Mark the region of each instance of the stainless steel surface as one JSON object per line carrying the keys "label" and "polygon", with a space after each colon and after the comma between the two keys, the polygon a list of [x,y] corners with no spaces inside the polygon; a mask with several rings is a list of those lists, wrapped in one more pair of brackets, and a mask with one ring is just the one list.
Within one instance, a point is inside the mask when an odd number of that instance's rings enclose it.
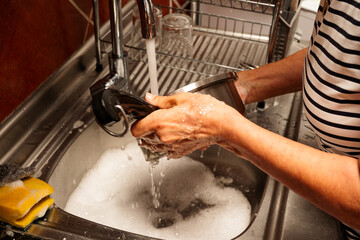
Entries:
{"label": "stainless steel surface", "polygon": [[[252,42],[215,35],[210,32],[207,33],[194,30],[193,35],[193,44],[194,48],[193,59],[184,58],[176,56],[167,55],[160,52],[157,53],[158,79],[158,83],[160,87],[159,95],[165,95],[189,84],[203,79],[232,71],[239,71],[256,68],[256,65],[263,65],[266,58],[266,53],[267,45],[264,43]],[[139,96],[143,96],[148,91],[150,79],[147,73],[147,58],[144,50],[140,46],[136,48],[126,45],[129,56],[129,65],[132,65],[136,70],[130,74],[132,92]]]}
{"label": "stainless steel surface", "polygon": [[271,26],[271,30],[269,35],[269,39],[268,58],[268,62],[271,62],[272,58],[272,57],[274,54],[276,39],[278,28],[282,4],[282,1],[276,1],[274,5],[273,13],[273,17]]}
{"label": "stainless steel surface", "polygon": [[[129,127],[128,121],[125,121],[125,126],[124,131],[116,132],[110,129],[108,125],[114,123],[108,121],[104,122],[99,120],[104,118],[101,115],[109,116],[103,106],[102,102],[107,101],[102,96],[102,91],[109,88],[130,92],[129,83],[128,54],[124,51],[123,20],[121,8],[122,4],[121,0],[109,0],[110,26],[111,45],[112,45],[111,51],[108,55],[109,74],[91,86],[91,93],[93,97],[93,107],[101,110],[95,111],[96,117],[99,123],[105,131],[113,136],[123,136],[128,131]],[[155,27],[155,19],[151,0],[137,0],[143,37],[147,39],[151,39],[156,36]],[[101,72],[102,68],[100,42],[98,4],[97,0],[93,0],[93,6],[95,10],[94,19],[94,29],[96,56],[96,70]],[[117,107],[118,113],[123,115],[127,119],[121,108]]]}
{"label": "stainless steel surface", "polygon": [[[193,23],[193,44],[194,52],[191,57],[182,57],[181,54],[174,54],[170,55],[162,52],[161,47],[157,53],[158,65],[173,69],[191,72],[200,75],[212,76],[223,72],[227,72],[232,70],[236,71],[245,69],[249,66],[257,66],[265,64],[267,59],[266,54],[268,44],[270,28],[270,23],[264,23],[243,19],[205,13],[201,11],[172,8],[165,6],[157,5],[155,6],[166,12],[171,10],[174,13],[182,13],[191,16],[197,15],[200,20],[197,24]],[[129,58],[138,61],[146,62],[145,45],[143,41],[139,41],[133,42],[126,43],[126,48],[129,53]]]}
{"label": "stainless steel surface", "polygon": [[152,39],[156,37],[157,36],[155,24],[155,18],[153,9],[153,5],[151,0],[137,0],[140,18],[141,26],[142,37],[145,39]]}
{"label": "stainless steel surface", "polygon": [[[103,119],[102,115],[109,116],[102,104],[105,101],[102,97],[102,93],[105,89],[114,88],[125,91],[129,91],[129,81],[127,53],[124,50],[123,23],[122,11],[121,8],[122,4],[121,0],[109,0],[110,26],[111,43],[112,43],[111,53],[109,53],[109,74],[91,86],[90,89],[92,97],[92,103],[97,120],[101,126],[105,131],[113,136],[122,136],[129,130],[128,121],[124,121],[127,125],[123,131],[118,133],[111,130],[107,127],[108,124],[112,124],[112,122],[103,122],[99,119]],[[93,2],[93,6],[95,10],[94,19],[94,30],[97,67],[96,70],[102,70],[99,25],[98,2],[94,0]],[[122,108],[115,108],[120,111],[119,114],[121,114]]]}
{"label": "stainless steel surface", "polygon": [[[94,118],[89,107],[90,97],[86,89],[83,89],[85,97],[71,103],[75,107],[69,110],[53,112],[46,119],[56,118],[59,123],[47,135],[46,139],[39,144],[33,154],[28,155],[26,162],[36,167],[38,176],[45,180],[51,179],[50,183],[56,188],[53,196],[56,200],[56,206],[48,212],[44,219],[38,220],[25,231],[21,231],[4,225],[0,225],[2,229],[13,232],[22,236],[55,239],[152,239],[100,225],[74,216],[62,210],[68,196],[86,171],[94,164],[104,149],[119,146],[132,138],[122,138],[119,144],[119,139],[110,137],[94,123]],[[253,189],[254,185],[259,187],[254,192],[243,189],[250,194],[247,198],[252,198],[253,215],[251,225],[238,239],[250,240],[255,239],[327,239],[340,239],[337,230],[337,222],[333,219],[303,199],[299,197],[271,178],[269,177],[265,186],[264,182],[267,176],[249,163],[234,156],[229,152],[221,151],[225,159],[222,168],[231,164],[237,166],[229,173],[240,182],[244,182]],[[257,111],[254,105],[247,105],[247,115],[249,119],[264,127],[281,135],[296,136],[298,128],[299,96],[287,95],[268,101],[264,111]],[[214,147],[203,154],[208,166],[213,167],[216,160],[218,148]],[[61,74],[57,74],[49,81],[52,83],[57,80],[63,80],[68,76]],[[14,131],[15,122],[1,127]],[[38,135],[32,128],[27,139],[32,139]],[[20,112],[19,123],[27,117]],[[17,152],[21,152],[25,146],[17,145]],[[191,156],[200,160],[200,153],[195,153]],[[81,78],[76,79],[81,82],[87,82],[88,78]],[[63,92],[64,86],[53,90]],[[65,88],[71,92],[78,92],[73,88]],[[10,163],[14,158],[2,158]],[[84,154],[89,154],[88,158],[84,161]],[[2,147],[5,138],[0,138]],[[66,104],[61,103],[62,108],[66,108]],[[224,172],[220,167],[218,174]],[[42,118],[40,113],[36,118]],[[92,81],[97,81],[95,76]],[[95,62],[91,65],[95,68]],[[89,139],[96,139],[90,142]],[[41,101],[44,105],[46,101]],[[84,125],[76,124],[80,122]],[[240,161],[232,161],[236,159]]]}
{"label": "stainless steel surface", "polygon": [[[206,73],[210,76],[222,73],[221,68],[234,69],[245,69],[247,65],[256,67],[266,63],[279,60],[285,56],[293,37],[293,29],[296,28],[296,21],[292,21],[291,17],[297,18],[299,11],[290,11],[282,9],[282,1],[278,0],[274,1],[244,1],[200,0],[195,2],[191,2],[192,10],[156,5],[166,12],[168,11],[187,14],[194,19],[193,26],[194,44],[194,56],[189,58],[183,57],[179,54],[173,54],[169,57],[177,57],[181,64],[175,64],[167,59],[168,55],[159,48],[158,55],[158,65],[178,70],[191,72],[197,74],[197,80],[201,79],[199,75]],[[213,44],[205,39],[197,37],[209,35],[211,40],[218,36],[217,46],[231,42],[238,44],[244,43],[246,50],[233,53],[234,49],[241,49],[241,46],[237,46],[232,49],[223,48],[209,48],[204,56],[200,54],[202,49],[198,46],[204,47]],[[127,44],[129,54],[130,58],[146,62],[145,49],[144,42],[131,42]],[[208,4],[212,6],[219,6],[219,14],[210,13],[204,12],[199,8],[199,4]],[[244,11],[249,11],[256,12],[260,18],[253,17],[251,21],[251,19],[242,18]],[[240,63],[246,65],[244,66],[237,66],[225,61],[231,60],[234,55]],[[226,13],[241,9],[235,17],[226,16]],[[201,65],[215,69],[208,71],[203,71]],[[198,61],[196,65],[188,65],[188,62],[193,62]],[[164,59],[163,64],[159,59]],[[209,53],[210,49],[215,53]],[[267,17],[260,16],[268,14]]]}
{"label": "stainless steel surface", "polygon": [[[286,211],[283,217],[283,226],[282,239],[303,240],[302,232],[307,231],[313,231],[317,234],[309,234],[306,239],[312,240],[321,239],[341,239],[341,231],[339,222],[335,219],[324,212],[302,197],[290,190],[289,190],[286,207]],[[318,148],[318,144],[315,135],[309,122],[308,122],[304,112],[302,112],[300,121],[298,125],[299,131],[298,142],[302,143],[315,148]],[[295,220],[302,223],[303,224],[297,224]]]}
{"label": "stainless steel surface", "polygon": [[[98,124],[108,133],[113,136],[121,137],[128,131],[129,127],[129,122],[124,111],[122,107],[117,106],[118,104],[118,100],[113,98],[111,94],[110,95],[111,90],[115,91],[119,91],[121,90],[127,92],[129,91],[128,85],[126,79],[115,75],[111,77],[111,74],[108,74],[107,76],[98,81],[90,87],[90,90],[92,98],[92,108],[97,120]],[[124,128],[119,131],[111,130],[110,127],[121,119],[122,115],[125,119],[124,124]]]}
{"label": "stainless steel surface", "polygon": [[[269,54],[269,62],[274,62],[280,60],[286,56],[288,55],[293,38],[294,40],[294,35],[298,24],[300,12],[299,10],[297,11],[283,11],[280,16],[279,19],[276,32],[275,33],[275,40],[273,46],[273,54]],[[281,41],[278,40],[281,39]]]}
{"label": "stainless steel surface", "polygon": [[124,128],[122,132],[115,132],[107,127],[108,126],[103,125],[100,123],[98,123],[103,130],[113,137],[121,137],[126,136],[124,135],[128,132],[130,125],[129,120],[124,110],[121,106],[122,105],[115,105],[114,108],[118,109],[119,113],[119,116],[124,118]]}
{"label": "stainless steel surface", "polygon": [[[77,139],[69,148],[61,159],[58,165],[50,177],[49,182],[54,188],[55,192],[52,196],[55,200],[57,206],[63,209],[69,196],[73,190],[81,180],[87,170],[94,166],[102,153],[107,149],[118,148],[121,146],[125,146],[130,142],[137,141],[130,135],[119,139],[113,138],[105,133],[99,126],[93,123],[89,125],[87,129]],[[235,155],[223,149],[220,152],[219,147],[214,146],[205,152],[202,159],[200,152],[193,153],[191,157],[202,162],[212,170],[217,165],[215,175],[220,176],[232,177],[235,181],[231,186],[241,190],[249,200],[252,207],[251,218],[253,223],[260,208],[267,178],[266,174],[262,172],[248,162],[239,158]],[[48,224],[58,224],[56,219]]]}
{"label": "stainless steel surface", "polygon": [[[94,122],[94,117],[90,106],[91,98],[88,88],[108,73],[103,72],[97,73],[94,55],[95,47],[93,40],[88,42],[75,54],[38,89],[0,126],[0,163],[14,163],[24,167],[31,166],[35,168],[35,176],[47,181],[52,178],[51,183],[59,190],[55,190],[56,206],[49,211],[44,218],[37,220],[25,231],[0,223],[1,236],[14,233],[14,238],[28,239],[152,239],[101,225],[72,215],[62,210],[66,198],[74,187],[73,180],[78,182],[82,175],[101,154],[101,150],[97,151],[83,164],[80,160],[85,151],[112,146],[119,147],[119,138],[113,138],[107,146],[97,142],[93,143],[88,139],[97,139],[98,134],[111,139]],[[257,190],[250,196],[253,208],[251,224],[242,235],[236,238],[249,240],[270,239],[278,240],[315,239],[319,240],[340,239],[338,231],[338,222],[317,208],[250,164],[225,151],[221,154],[230,154],[229,160],[225,160],[222,166],[234,164],[237,170],[231,174],[241,174],[237,181],[248,183]],[[302,134],[305,118],[299,118],[301,102],[298,94],[294,95],[286,95],[267,101],[264,110],[259,111],[254,104],[246,106],[246,116],[255,123],[274,132],[291,138],[297,135],[300,126],[300,142],[312,143],[313,139],[311,133]],[[178,70],[160,65],[161,93],[170,92],[208,75],[199,73],[211,69],[198,58],[194,58],[192,62],[185,62],[194,69]],[[211,39],[207,43],[197,40],[199,52],[209,52],[217,46],[225,45],[230,42],[236,43],[209,31],[198,34],[198,38]],[[137,76],[146,76],[142,67],[146,63],[132,60],[129,66],[131,79],[140,92],[146,91],[145,80],[139,83]],[[124,41],[128,42],[126,33],[131,31],[131,10],[134,5],[131,1],[123,8],[124,26]],[[239,46],[243,52],[252,46],[240,41],[240,45],[230,45],[233,50],[229,56],[235,55]],[[214,156],[210,151],[218,151],[216,147],[205,153],[207,166],[213,166]],[[75,144],[84,150],[78,151],[72,162],[66,158]],[[108,24],[101,28],[101,36],[106,35],[110,28]],[[177,57],[165,56],[168,62],[178,61]],[[227,72],[233,68],[218,67]],[[194,153],[193,157],[199,158],[200,154]],[[182,78],[187,78],[189,82],[183,82]],[[165,82],[170,77],[175,80]],[[227,58],[220,56],[219,61]],[[59,171],[68,168],[68,172]],[[104,65],[108,65],[105,58]]]}
{"label": "stainless steel surface", "polygon": [[[109,53],[109,66],[110,76],[118,76],[119,78],[127,80],[128,78],[127,55],[124,50],[123,23],[122,11],[121,8],[122,4],[121,0],[109,0],[110,27],[111,43],[112,44],[111,53]],[[151,39],[156,37],[155,20],[153,12],[153,6],[151,0],[137,0],[140,15],[141,25],[142,34],[145,39]],[[102,69],[101,43],[99,42],[104,39],[100,38],[99,25],[98,0],[93,0],[94,16],[94,24],[95,46],[95,50],[97,62],[97,69],[100,70]]]}
{"label": "stainless steel surface", "polygon": [[221,6],[228,7],[234,9],[245,10],[253,12],[261,13],[270,15],[274,13],[273,12],[272,10],[276,4],[276,0],[239,0],[235,1],[225,0],[220,1],[216,0],[193,0],[193,2],[204,4],[208,4],[214,6]]}
{"label": "stainless steel surface", "polygon": [[215,85],[223,83],[227,81],[234,81],[238,79],[236,72],[231,72],[227,73],[221,74],[215,76],[204,79],[196,82],[190,83],[190,84],[178,89],[171,93],[169,94],[172,95],[182,92],[193,92],[191,93],[202,91],[200,90],[206,89]]}
{"label": "stainless steel surface", "polygon": [[[110,25],[111,30],[111,34],[112,50],[109,54],[109,65],[110,77],[117,76],[123,80],[121,81],[127,81],[128,71],[126,58],[126,54],[124,52],[123,26],[122,22],[121,1],[117,0],[109,0]],[[97,33],[94,35],[98,35]]]}
{"label": "stainless steel surface", "polygon": [[208,94],[220,100],[233,107],[243,114],[245,113],[245,107],[242,101],[234,84],[234,81],[238,79],[236,72],[231,72],[227,73],[221,74],[215,76],[198,81],[185,86],[176,90],[169,95],[174,94],[182,92],[193,92],[191,93],[198,92],[204,94]]}
{"label": "stainless steel surface", "polygon": [[[238,71],[252,69],[264,64],[268,61],[273,61],[278,60],[284,57],[292,36],[290,29],[296,24],[288,24],[280,14],[281,6],[279,1],[271,3],[271,17],[265,19],[270,19],[274,20],[273,22],[249,20],[219,15],[198,11],[198,6],[190,10],[157,5],[158,8],[163,9],[164,12],[169,11],[183,13],[193,17],[197,21],[193,23],[193,45],[194,51],[191,58],[181,56],[181,54],[174,54],[170,55],[162,52],[160,48],[157,52],[157,61],[159,76],[158,81],[161,89],[160,94],[165,95],[192,82],[195,82],[208,77],[231,71]],[[134,42],[130,41],[125,46],[129,54],[129,64],[136,64],[137,71],[134,71],[131,75],[131,88],[134,93],[139,96],[143,96],[149,90],[149,77],[146,70],[147,64],[147,58],[145,50],[145,45],[143,41],[138,41]],[[214,0],[210,3],[219,3],[221,7],[228,7],[237,9],[234,1],[224,1]],[[235,5],[226,5],[230,2]],[[284,15],[288,11],[282,11]]]}
{"label": "stainless steel surface", "polygon": [[94,18],[94,32],[95,46],[96,52],[95,50],[96,58],[96,69],[99,73],[103,68],[102,67],[102,58],[100,42],[100,30],[99,15],[99,11],[98,0],[93,0]]}
{"label": "stainless steel surface", "polygon": [[109,3],[110,23],[111,32],[112,46],[112,55],[116,56],[117,57],[122,57],[123,55],[124,49],[123,44],[124,46],[123,37],[122,17],[121,14],[121,1],[117,0],[110,0]]}
{"label": "stainless steel surface", "polygon": [[[185,57],[180,54],[167,54],[158,49],[157,53],[158,81],[160,88],[160,95],[165,95],[190,83],[212,76],[231,71],[240,71],[255,68],[269,61],[274,61],[283,58],[287,52],[288,46],[293,35],[290,31],[296,24],[287,24],[288,19],[280,16],[281,10],[281,1],[250,1],[242,2],[213,0],[205,1],[200,0],[196,4],[192,2],[192,10],[156,5],[165,12],[182,13],[191,16],[196,20],[193,24],[193,56]],[[129,64],[137,69],[130,74],[132,92],[138,96],[143,96],[149,89],[150,80],[147,71],[147,59],[144,40],[134,42],[130,40],[125,46],[129,56]],[[267,17],[262,20],[250,20],[218,14],[213,14],[200,11],[198,6],[200,3],[220,6],[226,12],[240,9],[255,12],[260,8],[261,15],[268,14],[271,18]],[[283,16],[287,14],[297,19],[293,13],[282,11]],[[258,3],[259,8],[254,7]]]}

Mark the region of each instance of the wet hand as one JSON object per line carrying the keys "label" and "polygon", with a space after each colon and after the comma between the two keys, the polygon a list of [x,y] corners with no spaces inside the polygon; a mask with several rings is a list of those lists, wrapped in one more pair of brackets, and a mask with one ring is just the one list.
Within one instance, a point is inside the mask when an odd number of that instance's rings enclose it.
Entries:
{"label": "wet hand", "polygon": [[179,158],[198,149],[205,149],[209,146],[217,143],[222,140],[222,124],[226,123],[226,116],[239,114],[236,110],[222,102],[208,95],[187,93],[181,93],[176,95],[163,97],[147,94],[146,99],[148,102],[160,108],[161,109],[152,113],[145,118],[133,124],[131,132],[134,136],[142,139],[140,145],[153,151],[162,152],[167,152],[168,158]]}

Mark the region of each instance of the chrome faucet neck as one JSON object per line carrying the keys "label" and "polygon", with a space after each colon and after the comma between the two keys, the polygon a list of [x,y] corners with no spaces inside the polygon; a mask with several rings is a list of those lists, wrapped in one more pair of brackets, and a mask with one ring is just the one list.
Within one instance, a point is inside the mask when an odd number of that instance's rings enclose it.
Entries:
{"label": "chrome faucet neck", "polygon": [[[111,33],[112,50],[109,56],[109,71],[111,76],[118,76],[122,78],[126,79],[128,75],[127,60],[127,55],[124,49],[123,29],[122,20],[122,0],[109,0],[110,25]],[[153,9],[153,5],[151,0],[136,0],[138,6],[141,25],[142,33],[143,38],[147,39],[151,39],[156,37],[155,23],[155,19]],[[94,30],[95,40],[96,58],[97,62],[96,69],[98,71],[102,71],[102,57],[101,53],[99,17],[98,0],[93,0],[94,14]]]}
{"label": "chrome faucet neck", "polygon": [[137,1],[140,19],[141,25],[142,37],[145,39],[152,39],[156,37],[155,20],[152,1],[150,0],[135,0]]}
{"label": "chrome faucet neck", "polygon": [[[121,137],[129,130],[129,124],[128,120],[124,121],[126,122],[124,131],[120,133],[114,133],[105,126],[110,126],[114,123],[120,121],[121,118],[127,119],[127,117],[119,102],[119,97],[124,95],[124,92],[130,93],[130,89],[127,58],[127,54],[124,49],[124,45],[122,19],[121,0],[109,0],[110,20],[112,50],[109,54],[109,74],[95,83],[90,88],[90,92],[92,96],[92,104],[94,113],[99,124],[111,135]],[[137,0],[142,30],[142,34],[145,39],[151,39],[156,36],[155,25],[155,19],[151,0]],[[94,22],[96,57],[97,61],[96,71],[102,71],[102,66],[101,60],[100,37],[99,18],[98,9],[98,0],[93,0],[94,8]]]}
{"label": "chrome faucet neck", "polygon": [[112,47],[112,51],[109,55],[109,70],[111,76],[118,76],[125,79],[128,74],[126,72],[127,70],[126,61],[123,59],[127,56],[124,53],[123,30],[122,21],[121,0],[109,0],[110,25],[111,31]]}

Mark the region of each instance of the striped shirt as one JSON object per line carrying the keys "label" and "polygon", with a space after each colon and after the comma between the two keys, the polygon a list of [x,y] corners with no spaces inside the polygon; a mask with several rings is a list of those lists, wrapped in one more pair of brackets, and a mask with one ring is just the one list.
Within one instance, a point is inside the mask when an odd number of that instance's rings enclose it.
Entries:
{"label": "striped shirt", "polygon": [[305,62],[303,92],[305,111],[308,119],[318,137],[322,147],[327,151],[360,158],[360,1],[350,0],[332,0],[324,9],[324,2],[328,0],[323,0],[320,6],[316,19],[313,33]]}
{"label": "striped shirt", "polygon": [[[309,122],[317,136],[320,148],[326,151],[358,158],[360,157],[360,0],[321,0],[321,1],[315,21],[313,32],[306,57],[304,66],[303,79],[303,95],[305,112]],[[351,232],[350,229],[347,233],[349,239],[360,239],[360,234],[356,231]]]}

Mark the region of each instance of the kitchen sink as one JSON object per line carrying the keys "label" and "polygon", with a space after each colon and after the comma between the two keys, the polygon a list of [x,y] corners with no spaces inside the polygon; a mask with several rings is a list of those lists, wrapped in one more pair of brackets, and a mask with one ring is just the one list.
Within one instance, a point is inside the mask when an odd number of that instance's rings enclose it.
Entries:
{"label": "kitchen sink", "polygon": [[[80,136],[72,143],[60,160],[49,179],[49,183],[53,186],[55,191],[52,195],[58,208],[64,209],[68,200],[70,195],[78,185],[78,184],[90,169],[97,165],[100,158],[103,153],[110,149],[119,149],[118,154],[125,154],[126,147],[129,144],[137,145],[136,139],[130,135],[120,138],[116,138],[108,135],[95,121],[88,126],[84,130]],[[226,182],[224,187],[230,188],[234,188],[242,192],[249,202],[251,206],[250,220],[248,225],[254,221],[259,211],[263,197],[267,181],[268,176],[250,163],[223,149],[219,149],[218,146],[214,146],[203,152],[195,151],[189,157],[204,164],[208,169],[216,175],[217,179],[221,179]],[[149,178],[148,163],[141,164],[136,164],[136,158],[129,161],[125,158],[125,167],[126,171],[133,171],[134,164],[139,168],[144,168],[140,171],[146,176],[145,187],[149,193],[151,187]],[[137,181],[140,181],[138,177],[132,175],[125,174],[118,177],[127,182],[123,189],[118,190],[120,195],[133,194],[129,189],[127,185],[137,187]],[[244,231],[239,225],[239,231],[233,237],[239,236]],[[180,174],[181,168],[170,171],[174,174]],[[138,154],[129,152],[129,155],[135,158]],[[168,160],[164,159],[169,164],[173,161],[183,161],[181,160]],[[78,131],[85,126],[81,126],[72,131]],[[164,183],[161,187],[169,187]],[[99,175],[98,181],[103,181]],[[190,172],[188,177],[193,177]],[[167,175],[167,169],[163,172]],[[154,168],[161,168],[161,166],[157,166]],[[194,191],[192,188],[187,191]],[[124,161],[123,158],[118,161]],[[145,221],[149,221],[146,217]],[[121,148],[125,149],[121,151]],[[138,173],[138,171],[133,172]],[[144,176],[139,177],[144,178]]]}
{"label": "kitchen sink", "polygon": [[[124,240],[139,239],[155,239],[153,237],[110,226],[77,216],[65,210],[66,205],[70,196],[89,170],[95,166],[103,153],[110,149],[118,149],[129,144],[136,146],[136,140],[130,134],[121,138],[111,137],[96,123],[91,106],[90,86],[108,73],[104,70],[100,72],[95,71],[94,45],[93,41],[89,41],[33,93],[31,97],[0,125],[0,164],[11,163],[21,166],[33,166],[36,171],[35,176],[51,184],[55,191],[52,195],[56,203],[43,218],[37,220],[26,229],[18,229],[0,222],[1,237],[7,235],[17,239],[120,239]],[[233,238],[250,240],[261,239],[340,239],[338,222],[305,200],[247,161],[217,146],[213,146],[204,152],[196,151],[188,156],[195,162],[201,164],[218,179],[222,179],[222,186],[235,189],[243,194],[251,206],[249,222],[245,228],[238,231]],[[167,54],[157,53],[158,62],[160,94],[167,94],[193,82],[218,74],[231,71],[240,71],[254,68],[265,62],[267,42],[263,42],[264,33],[260,34],[258,39],[234,40],[233,35],[225,34],[221,35],[218,31],[204,31],[204,25],[200,24],[194,34],[195,54],[192,59],[176,57],[172,61]],[[303,122],[301,94],[294,93],[267,100],[263,109],[254,104],[246,105],[246,118],[269,130],[297,141],[300,126],[304,126]],[[145,56],[143,46],[131,44],[131,11],[135,5],[131,1],[123,8],[126,49],[129,54],[129,72],[132,91],[142,98],[149,88]],[[101,29],[101,35],[108,36],[109,24],[105,24]],[[235,50],[244,53],[238,62],[233,56]],[[230,56],[227,66],[223,66],[220,61],[224,62],[225,56]],[[260,29],[271,29],[267,23]],[[109,47],[105,41],[103,51]],[[222,29],[221,33],[227,33],[226,29]],[[214,15],[206,15],[209,19]],[[219,51],[211,54],[214,49]]]}

